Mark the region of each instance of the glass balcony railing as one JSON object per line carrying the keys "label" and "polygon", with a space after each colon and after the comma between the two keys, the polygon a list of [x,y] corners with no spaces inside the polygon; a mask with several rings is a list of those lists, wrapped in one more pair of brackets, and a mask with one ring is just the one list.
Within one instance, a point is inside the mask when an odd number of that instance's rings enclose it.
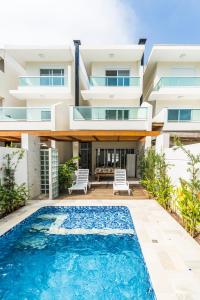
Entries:
{"label": "glass balcony railing", "polygon": [[156,85],[154,89],[156,91],[157,91],[161,88],[168,87],[200,87],[200,77],[162,77]]}
{"label": "glass balcony railing", "polygon": [[22,87],[36,87],[41,86],[48,87],[52,87],[67,86],[67,78],[64,76],[22,76],[20,77],[19,78],[19,86]]}
{"label": "glass balcony railing", "polygon": [[168,122],[200,122],[200,109],[168,109],[167,118],[168,118]]}
{"label": "glass balcony railing", "polygon": [[139,77],[121,76],[114,76],[96,77],[92,76],[91,78],[90,76],[90,85],[93,86],[104,86],[119,87],[138,86],[140,85],[140,79]]}
{"label": "glass balcony railing", "polygon": [[73,107],[73,119],[76,121],[86,121],[105,120],[103,121],[111,120],[115,121],[132,120],[130,121],[139,120],[147,120],[147,108],[145,107]]}
{"label": "glass balcony railing", "polygon": [[41,108],[35,107],[37,108],[18,107],[1,107],[0,110],[0,121],[19,121],[17,122],[24,121],[51,121],[51,108]]}

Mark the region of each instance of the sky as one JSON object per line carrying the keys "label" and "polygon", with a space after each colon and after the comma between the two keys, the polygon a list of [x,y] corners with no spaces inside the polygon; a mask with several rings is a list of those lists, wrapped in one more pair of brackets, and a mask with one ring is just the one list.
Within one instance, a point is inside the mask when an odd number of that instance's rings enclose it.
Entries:
{"label": "sky", "polygon": [[0,8],[1,12],[0,23],[0,45],[9,44],[62,44],[71,42],[74,39],[81,39],[82,44],[88,45],[132,43],[136,43],[140,37],[147,37],[147,52],[150,51],[152,44],[174,44],[185,43],[200,44],[200,0],[0,0]]}

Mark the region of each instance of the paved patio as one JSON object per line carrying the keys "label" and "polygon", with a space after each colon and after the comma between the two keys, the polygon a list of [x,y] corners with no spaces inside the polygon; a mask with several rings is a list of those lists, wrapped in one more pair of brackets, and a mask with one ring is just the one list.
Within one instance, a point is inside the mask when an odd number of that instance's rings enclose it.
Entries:
{"label": "paved patio", "polygon": [[158,300],[200,300],[200,247],[195,240],[191,238],[183,228],[154,200],[145,199],[138,201],[118,200],[97,200],[93,199],[87,200],[80,199],[80,194],[79,199],[57,200],[37,200],[29,202],[27,206],[0,220],[0,234],[2,234],[39,208],[48,205],[78,206],[82,205],[95,205],[99,206],[108,205],[126,205],[130,210],[138,237],[156,295]]}
{"label": "paved patio", "polygon": [[86,195],[82,192],[78,191],[72,191],[74,192],[70,195],[66,194],[65,195],[61,195],[58,199],[71,199],[69,200],[78,199],[89,199],[102,199],[121,200],[119,199],[128,200],[139,200],[148,198],[148,194],[146,190],[140,185],[138,181],[130,181],[130,187],[132,190],[132,195],[129,196],[127,192],[123,192],[117,193],[113,196],[112,181],[105,181],[101,182],[93,181],[91,187]]}

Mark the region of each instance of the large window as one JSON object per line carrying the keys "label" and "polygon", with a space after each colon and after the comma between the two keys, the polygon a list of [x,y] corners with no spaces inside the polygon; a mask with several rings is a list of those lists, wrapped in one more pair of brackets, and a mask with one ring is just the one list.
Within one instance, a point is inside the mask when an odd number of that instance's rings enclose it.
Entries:
{"label": "large window", "polygon": [[122,110],[110,109],[105,111],[105,116],[106,120],[128,120],[129,118],[129,110]]}
{"label": "large window", "polygon": [[[40,77],[41,75],[40,81],[40,85],[49,86],[60,86],[64,85],[64,69],[40,69]],[[43,77],[45,78],[42,78]]]}
{"label": "large window", "polygon": [[97,149],[96,150],[96,167],[105,167],[122,168],[126,168],[127,160],[127,154],[134,154],[134,149],[103,149],[99,148]]}
{"label": "large window", "polygon": [[106,70],[105,74],[106,76],[106,85],[111,86],[129,86],[130,84],[130,80],[129,75],[130,77],[130,71],[128,70]]}
{"label": "large window", "polygon": [[191,109],[169,109],[168,112],[168,121],[190,121],[191,119]]}

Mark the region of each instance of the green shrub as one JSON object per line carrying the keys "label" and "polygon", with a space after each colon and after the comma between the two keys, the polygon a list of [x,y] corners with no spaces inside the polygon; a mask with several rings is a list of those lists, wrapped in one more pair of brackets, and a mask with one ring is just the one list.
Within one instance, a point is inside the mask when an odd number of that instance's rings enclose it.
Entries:
{"label": "green shrub", "polygon": [[1,183],[0,184],[0,213],[1,215],[5,215],[24,205],[28,199],[29,195],[28,191],[25,185],[26,184],[17,185],[15,181],[15,173],[20,160],[22,159],[24,151],[20,150],[21,151],[16,151],[10,154],[6,154],[3,159],[4,159],[3,167],[2,169],[3,179]]}
{"label": "green shrub", "polygon": [[167,210],[171,210],[171,198],[172,200],[174,190],[172,185],[171,182],[170,178],[167,173],[169,166],[166,162],[165,155],[163,154],[159,155],[157,155],[156,164],[156,169],[155,174],[156,172],[155,185],[155,196],[158,202]]}
{"label": "green shrub", "polygon": [[185,148],[178,139],[174,139],[176,144],[186,155],[189,160],[188,163],[188,167],[187,171],[190,176],[190,180],[185,180],[180,177],[180,187],[177,192],[177,202],[178,210],[181,215],[184,225],[187,231],[194,237],[198,233],[197,228],[200,223],[200,201],[199,197],[200,193],[200,182],[199,173],[200,155],[195,155]]}
{"label": "green shrub", "polygon": [[141,183],[147,190],[152,196],[155,196],[155,191],[156,185],[155,181],[156,175],[156,166],[157,154],[156,154],[154,149],[150,148],[148,148],[145,152],[140,155],[139,162],[139,166],[141,179]]}
{"label": "green shrub", "polygon": [[64,192],[65,191],[70,187],[71,187],[74,177],[74,174],[77,169],[77,160],[80,158],[75,157],[67,161],[63,164],[59,165],[58,173],[59,183],[59,188],[60,192]]}
{"label": "green shrub", "polygon": [[139,167],[140,165],[141,184],[146,188],[150,195],[156,198],[156,199],[165,209],[170,210],[170,204],[172,196],[173,190],[171,183],[170,178],[167,173],[168,168],[169,166],[166,162],[164,154],[157,154],[153,148],[148,148],[142,156],[140,156],[140,162]]}

